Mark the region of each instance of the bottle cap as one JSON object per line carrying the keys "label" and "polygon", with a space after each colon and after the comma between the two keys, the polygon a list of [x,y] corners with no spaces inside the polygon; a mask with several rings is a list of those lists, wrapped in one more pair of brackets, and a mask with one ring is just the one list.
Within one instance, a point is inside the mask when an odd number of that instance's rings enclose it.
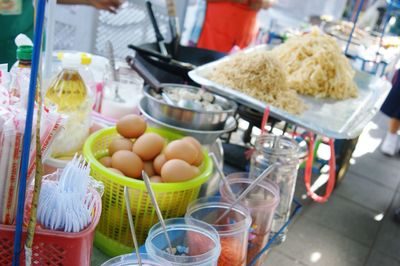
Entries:
{"label": "bottle cap", "polygon": [[32,58],[33,46],[25,45],[21,45],[23,46],[18,46],[16,54],[17,59],[20,60],[32,60]]}
{"label": "bottle cap", "polygon": [[84,65],[90,65],[92,61],[92,59],[90,55],[85,53],[82,53],[81,56],[81,64]]}
{"label": "bottle cap", "polygon": [[64,68],[79,68],[80,64],[80,59],[79,57],[75,55],[71,55],[65,54],[62,60],[62,64]]}
{"label": "bottle cap", "polygon": [[59,61],[63,61],[62,60],[64,56],[64,53],[62,52],[58,52],[57,54],[57,58]]}

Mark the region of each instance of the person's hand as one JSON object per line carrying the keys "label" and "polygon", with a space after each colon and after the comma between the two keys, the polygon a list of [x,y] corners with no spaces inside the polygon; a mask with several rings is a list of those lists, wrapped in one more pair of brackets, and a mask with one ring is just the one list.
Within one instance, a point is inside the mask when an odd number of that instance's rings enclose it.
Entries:
{"label": "person's hand", "polygon": [[116,13],[116,11],[120,6],[123,2],[122,0],[88,0],[89,2],[89,4],[98,9],[106,10],[112,12],[112,13]]}
{"label": "person's hand", "polygon": [[266,9],[271,7],[276,1],[274,0],[249,0],[249,7],[254,10],[257,11],[259,11],[261,9]]}
{"label": "person's hand", "polygon": [[0,10],[8,10],[6,11],[13,9],[14,7],[14,1],[7,1],[5,2],[0,0]]}

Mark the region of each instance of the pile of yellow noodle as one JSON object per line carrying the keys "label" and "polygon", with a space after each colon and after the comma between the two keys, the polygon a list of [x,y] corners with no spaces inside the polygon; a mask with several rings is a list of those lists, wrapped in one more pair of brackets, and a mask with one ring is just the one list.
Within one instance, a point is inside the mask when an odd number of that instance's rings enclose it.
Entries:
{"label": "pile of yellow noodle", "polygon": [[358,88],[353,80],[355,74],[349,62],[333,38],[327,35],[321,34],[316,30],[308,34],[291,38],[285,43],[272,50],[272,52],[284,65],[287,74],[288,86],[294,89],[299,93],[317,97],[337,99],[345,99],[358,96]]}
{"label": "pile of yellow noodle", "polygon": [[241,52],[235,55],[231,58],[219,64],[211,71],[206,74],[209,79],[226,86],[235,89],[256,99],[265,102],[270,105],[287,111],[294,114],[299,114],[307,108],[294,90],[289,89],[285,72],[283,66],[271,52],[265,51],[253,51],[251,52]]}

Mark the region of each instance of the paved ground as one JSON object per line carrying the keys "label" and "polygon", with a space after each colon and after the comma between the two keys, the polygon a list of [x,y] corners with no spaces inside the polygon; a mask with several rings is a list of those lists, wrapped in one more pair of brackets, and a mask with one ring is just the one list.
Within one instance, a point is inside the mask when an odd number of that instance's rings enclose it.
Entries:
{"label": "paved ground", "polygon": [[[281,266],[297,265],[350,266],[400,266],[400,224],[396,224],[393,220],[393,212],[396,207],[400,207],[400,157],[390,158],[382,155],[379,151],[379,145],[387,127],[387,119],[379,114],[363,132],[353,156],[353,163],[344,179],[339,185],[327,203],[323,204],[312,203],[308,200],[302,200],[305,207],[290,228],[287,241],[271,251],[264,265]],[[300,179],[295,195],[299,198],[304,194],[304,185]]]}
{"label": "paved ground", "polygon": [[[396,224],[393,220],[393,212],[396,207],[400,207],[400,157],[390,158],[383,156],[379,151],[379,145],[386,129],[387,119],[380,114],[368,126],[361,136],[353,156],[352,164],[344,179],[336,189],[327,203],[323,204],[314,203],[307,199],[302,199],[304,194],[304,182],[299,178],[296,191],[296,196],[305,206],[290,227],[287,241],[281,245],[272,249],[264,265],[279,266],[304,265],[339,266],[400,266],[400,224]],[[95,248],[91,265],[99,265],[108,258]]]}

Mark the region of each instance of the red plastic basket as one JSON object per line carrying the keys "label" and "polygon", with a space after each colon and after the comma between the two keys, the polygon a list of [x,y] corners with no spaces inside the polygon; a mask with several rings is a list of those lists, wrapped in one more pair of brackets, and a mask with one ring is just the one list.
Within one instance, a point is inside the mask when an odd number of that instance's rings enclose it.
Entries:
{"label": "red plastic basket", "polygon": [[[99,193],[93,193],[96,198],[93,221],[88,228],[78,233],[69,233],[58,231],[54,231],[42,229],[37,229],[34,238],[32,250],[32,265],[61,266],[83,266],[90,265],[90,260],[91,256],[95,229],[99,221],[101,213],[101,199]],[[12,259],[14,247],[14,242],[15,226],[3,225],[0,224],[0,266],[7,266],[12,264]],[[22,251],[20,260],[22,265],[25,265],[25,251],[23,248]],[[24,243],[26,238],[26,232],[24,230],[22,243]]]}

